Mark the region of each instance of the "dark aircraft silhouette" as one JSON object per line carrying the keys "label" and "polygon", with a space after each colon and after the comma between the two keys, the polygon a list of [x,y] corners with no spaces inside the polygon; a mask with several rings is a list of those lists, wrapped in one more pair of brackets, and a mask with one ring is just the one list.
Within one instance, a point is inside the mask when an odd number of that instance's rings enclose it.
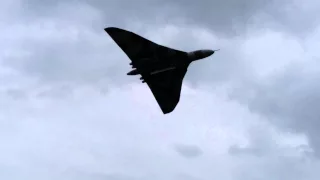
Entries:
{"label": "dark aircraft silhouette", "polygon": [[130,64],[133,70],[127,73],[127,75],[136,75],[140,74],[141,76],[142,83],[147,83],[164,114],[170,113],[174,110],[180,99],[182,84],[184,77],[191,62],[205,58],[213,54],[216,50],[200,50],[189,52],[185,52],[166,47],[155,43],[132,32],[114,27],[109,27],[104,29],[108,33],[118,46],[122,49],[132,62]]}

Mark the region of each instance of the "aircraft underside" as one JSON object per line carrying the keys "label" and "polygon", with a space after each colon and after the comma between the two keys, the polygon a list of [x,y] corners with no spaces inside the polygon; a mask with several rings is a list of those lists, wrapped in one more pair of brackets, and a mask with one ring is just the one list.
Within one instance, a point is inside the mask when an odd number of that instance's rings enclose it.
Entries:
{"label": "aircraft underside", "polygon": [[[130,66],[134,69],[127,73],[127,75],[141,75],[140,80],[148,85],[160,107],[163,113],[166,114],[172,112],[179,102],[180,98],[182,83],[188,67],[191,62],[187,52],[182,51],[166,47],[155,43],[132,32],[113,27],[105,28],[105,30],[131,61]],[[192,60],[197,60],[209,56],[214,53],[212,50],[199,50],[192,54]]]}

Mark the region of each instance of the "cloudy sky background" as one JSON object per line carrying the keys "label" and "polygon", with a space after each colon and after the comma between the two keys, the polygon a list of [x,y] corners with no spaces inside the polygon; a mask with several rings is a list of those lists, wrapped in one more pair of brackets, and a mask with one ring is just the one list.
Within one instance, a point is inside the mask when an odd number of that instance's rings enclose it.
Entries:
{"label": "cloudy sky background", "polygon": [[[138,0],[134,3],[127,1],[72,0],[68,1],[52,0],[7,0],[0,3],[0,178],[10,180],[22,179],[101,180],[268,180],[319,180],[320,141],[318,128],[320,124],[320,84],[319,51],[320,29],[319,22],[320,3],[314,0],[285,0],[281,1],[263,0],[247,0],[201,1]],[[163,115],[149,89],[135,77],[125,76],[130,69],[128,58],[102,29],[109,26],[115,26],[133,31],[158,43],[186,51],[204,48],[221,49],[216,55],[191,65],[185,79],[180,102],[175,111],[168,115]]]}

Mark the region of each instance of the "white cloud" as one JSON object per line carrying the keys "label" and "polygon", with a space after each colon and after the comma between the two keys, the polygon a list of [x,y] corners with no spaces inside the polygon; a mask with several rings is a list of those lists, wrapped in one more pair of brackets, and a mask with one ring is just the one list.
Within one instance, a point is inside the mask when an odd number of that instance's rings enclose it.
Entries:
{"label": "white cloud", "polygon": [[[41,97],[30,94],[28,99],[11,100],[4,104],[7,108],[2,110],[1,167],[11,169],[20,172],[22,179],[26,170],[29,175],[39,176],[44,175],[52,178],[64,175],[64,178],[83,176],[80,174],[121,174],[125,176],[142,178],[148,176],[154,176],[162,179],[166,177],[173,177],[181,173],[205,179],[210,179],[217,176],[212,172],[219,173],[221,177],[235,178],[239,177],[226,172],[233,171],[232,167],[236,166],[246,172],[253,167],[242,167],[239,163],[248,158],[233,157],[228,151],[229,147],[235,145],[244,146],[252,138],[245,135],[248,128],[269,128],[269,124],[260,124],[257,117],[236,103],[228,102],[222,92],[218,92],[206,89],[190,89],[185,86],[181,103],[173,113],[167,116],[162,115],[147,87],[143,85],[132,84],[121,88],[114,88],[104,95],[92,87],[80,87],[61,100],[51,96]],[[201,149],[203,155],[191,161],[178,156],[174,149],[174,144],[192,144]],[[294,147],[287,146],[284,142],[279,141],[276,143],[295,153]],[[274,154],[284,156],[287,150],[276,150]],[[263,167],[265,156],[256,161]],[[269,136],[277,139],[287,135],[281,134]],[[264,155],[275,159],[273,154]],[[259,131],[262,135],[269,132]],[[267,168],[271,168],[274,164],[270,164]],[[262,167],[258,171],[266,171]],[[264,136],[261,140],[269,138]],[[286,136],[290,139],[295,137]],[[256,136],[257,132],[251,135]],[[94,178],[94,175],[87,178]]]}
{"label": "white cloud", "polygon": [[249,37],[245,43],[244,43],[242,48],[246,62],[252,66],[252,70],[254,70],[257,75],[263,76],[267,76],[273,74],[278,71],[285,69],[290,65],[295,62],[300,62],[304,61],[304,49],[302,44],[294,37],[287,34],[283,32],[277,32],[269,30],[264,31],[257,34]]}

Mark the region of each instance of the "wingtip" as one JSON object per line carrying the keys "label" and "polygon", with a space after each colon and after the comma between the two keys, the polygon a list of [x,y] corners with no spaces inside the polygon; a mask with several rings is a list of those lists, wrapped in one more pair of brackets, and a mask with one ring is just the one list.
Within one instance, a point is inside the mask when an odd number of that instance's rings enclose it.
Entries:
{"label": "wingtip", "polygon": [[107,27],[103,29],[107,32],[115,28],[113,27]]}
{"label": "wingtip", "polygon": [[118,30],[119,28],[111,26],[109,27],[104,28],[104,30]]}
{"label": "wingtip", "polygon": [[175,107],[173,108],[167,109],[163,109],[161,108],[162,111],[164,115],[166,115],[172,113],[174,111]]}
{"label": "wingtip", "polygon": [[103,29],[106,31],[104,32],[107,32],[109,34],[116,33],[114,32],[119,32],[124,31],[122,29],[115,27],[107,27]]}

